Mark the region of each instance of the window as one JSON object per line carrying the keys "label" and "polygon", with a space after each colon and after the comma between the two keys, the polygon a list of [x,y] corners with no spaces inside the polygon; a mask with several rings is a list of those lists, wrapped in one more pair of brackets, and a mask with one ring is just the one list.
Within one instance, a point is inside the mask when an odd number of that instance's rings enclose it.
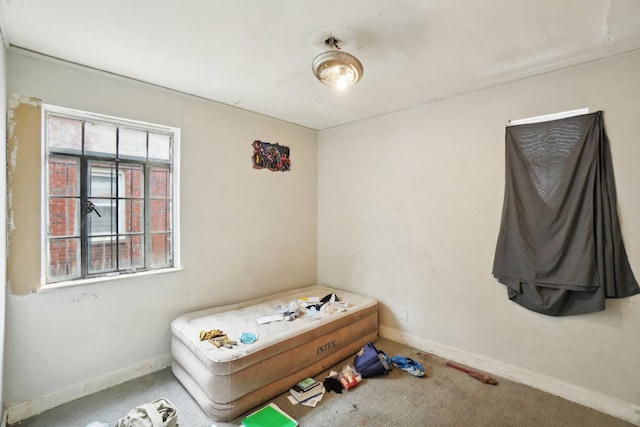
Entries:
{"label": "window", "polygon": [[[117,176],[111,168],[102,168],[97,166],[92,168],[90,175],[90,188],[91,200],[94,204],[94,210],[98,216],[90,216],[90,235],[98,235],[103,234],[107,236],[113,235],[116,215],[113,211],[114,207],[110,196],[116,187],[118,190],[118,196],[122,198],[126,184],[124,178],[124,171],[120,170]],[[119,217],[124,218],[125,212],[125,204],[121,202],[118,213]],[[119,222],[119,234],[122,235],[125,233],[124,221]]]}
{"label": "window", "polygon": [[179,139],[179,129],[137,122],[45,105],[43,141],[45,150],[43,227],[45,239],[43,250],[43,275],[45,284],[178,267],[177,223],[177,158]]}

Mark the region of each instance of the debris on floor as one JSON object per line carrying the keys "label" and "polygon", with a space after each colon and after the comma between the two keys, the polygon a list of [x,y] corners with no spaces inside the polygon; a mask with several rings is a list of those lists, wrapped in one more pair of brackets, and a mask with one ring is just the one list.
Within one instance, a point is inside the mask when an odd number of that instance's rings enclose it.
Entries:
{"label": "debris on floor", "polygon": [[447,365],[448,366],[466,373],[472,377],[475,378],[484,383],[492,385],[497,385],[498,383],[496,379],[490,376],[465,368],[456,365],[448,362]]}

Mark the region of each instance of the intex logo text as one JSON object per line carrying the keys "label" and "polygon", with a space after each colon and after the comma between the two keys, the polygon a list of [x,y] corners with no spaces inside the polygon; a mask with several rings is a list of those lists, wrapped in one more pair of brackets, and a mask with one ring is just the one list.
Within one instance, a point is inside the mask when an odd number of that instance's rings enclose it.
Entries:
{"label": "intex logo text", "polygon": [[316,353],[317,354],[319,354],[324,352],[336,346],[336,340],[333,340],[329,342],[318,347],[317,346]]}

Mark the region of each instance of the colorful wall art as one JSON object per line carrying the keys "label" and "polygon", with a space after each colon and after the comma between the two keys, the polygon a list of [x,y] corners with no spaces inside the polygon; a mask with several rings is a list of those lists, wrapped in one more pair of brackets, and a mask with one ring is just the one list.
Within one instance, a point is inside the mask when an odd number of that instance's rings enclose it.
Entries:
{"label": "colorful wall art", "polygon": [[291,171],[290,148],[288,147],[277,144],[273,144],[257,140],[252,143],[253,149],[253,157],[252,161],[254,169],[268,169],[272,171]]}

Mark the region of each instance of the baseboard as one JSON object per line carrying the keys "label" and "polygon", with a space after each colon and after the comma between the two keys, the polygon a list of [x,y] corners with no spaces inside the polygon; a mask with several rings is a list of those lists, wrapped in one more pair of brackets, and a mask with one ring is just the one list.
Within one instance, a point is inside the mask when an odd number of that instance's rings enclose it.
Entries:
{"label": "baseboard", "polygon": [[1,408],[2,410],[2,412],[0,420],[0,427],[6,427],[7,425],[7,420],[8,414],[6,408],[5,409],[3,404]]}
{"label": "baseboard", "polygon": [[[6,416],[2,419],[11,424],[18,422],[63,404],[136,378],[165,368],[171,365],[171,356],[168,352],[167,354],[148,360],[133,366],[110,372],[106,374],[92,379],[84,383],[78,384],[35,399],[30,401],[7,405],[5,410]],[[6,426],[3,422],[2,427]]]}
{"label": "baseboard", "polygon": [[478,370],[482,371],[520,383],[563,398],[640,426],[640,406],[627,401],[560,381],[519,367],[508,365],[498,361],[433,342],[423,338],[414,336],[395,329],[390,328],[380,325],[379,330],[379,335],[385,338],[408,345],[458,363],[473,367]]}

